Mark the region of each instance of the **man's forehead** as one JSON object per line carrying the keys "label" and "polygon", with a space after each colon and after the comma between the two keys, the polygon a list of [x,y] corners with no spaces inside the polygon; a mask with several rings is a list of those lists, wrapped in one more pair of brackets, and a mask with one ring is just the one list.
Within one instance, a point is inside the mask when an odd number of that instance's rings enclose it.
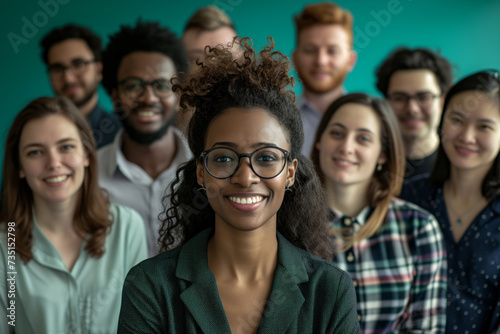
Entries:
{"label": "man's forehead", "polygon": [[389,91],[408,91],[412,92],[422,91],[426,90],[433,91],[437,89],[439,90],[439,86],[436,75],[431,71],[427,69],[402,69],[394,72],[391,76],[389,82]]}
{"label": "man's forehead", "polygon": [[153,52],[137,51],[129,54],[122,59],[117,74],[119,78],[134,76],[145,79],[155,79],[161,77],[170,78],[175,72],[175,66],[172,60],[167,56],[158,52]]}
{"label": "man's forehead", "polygon": [[318,24],[302,29],[299,34],[298,39],[299,44],[304,45],[327,45],[342,46],[349,43],[350,39],[349,35],[345,28],[338,24]]}
{"label": "man's forehead", "polygon": [[50,63],[58,62],[71,61],[78,58],[83,58],[94,57],[92,52],[85,41],[81,39],[66,39],[51,46],[48,52],[48,59]]}

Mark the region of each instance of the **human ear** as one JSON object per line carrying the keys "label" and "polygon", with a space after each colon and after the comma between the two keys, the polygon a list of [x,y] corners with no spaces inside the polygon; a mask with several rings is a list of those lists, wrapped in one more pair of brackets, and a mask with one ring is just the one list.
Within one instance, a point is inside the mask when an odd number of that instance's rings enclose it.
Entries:
{"label": "human ear", "polygon": [[358,56],[357,57],[357,52],[353,50],[350,50],[349,59],[349,63],[348,61],[349,66],[348,67],[348,71],[351,72],[354,68],[357,62]]}
{"label": "human ear", "polygon": [[385,153],[381,153],[380,157],[379,158],[377,163],[380,165],[384,165],[387,161],[387,157]]}
{"label": "human ear", "polygon": [[119,106],[118,96],[117,89],[115,88],[113,88],[111,93],[111,97],[114,109],[115,110],[117,110]]}
{"label": "human ear", "polygon": [[204,167],[202,163],[198,160],[196,162],[196,173],[197,183],[202,187],[206,186],[205,185],[204,178]]}
{"label": "human ear", "polygon": [[98,61],[97,63],[96,61],[96,68],[98,75],[98,81],[101,82],[102,80],[102,70],[103,66],[102,62]]}
{"label": "human ear", "polygon": [[297,159],[293,159],[293,161],[287,164],[287,187],[292,187],[295,181],[295,174],[297,170],[298,165],[298,161]]}
{"label": "human ear", "polygon": [[83,164],[84,164],[84,167],[88,167],[89,165],[89,157],[88,153],[85,153],[85,156]]}

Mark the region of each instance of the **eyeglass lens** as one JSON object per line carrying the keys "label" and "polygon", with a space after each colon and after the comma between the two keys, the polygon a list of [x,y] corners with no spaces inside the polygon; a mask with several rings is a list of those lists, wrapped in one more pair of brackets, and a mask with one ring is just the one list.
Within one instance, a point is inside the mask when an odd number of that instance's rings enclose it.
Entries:
{"label": "eyeglass lens", "polygon": [[[286,161],[286,156],[284,152],[277,148],[269,147],[265,147],[257,150],[250,154],[251,157],[250,164],[253,170],[259,177],[270,178],[277,176],[284,168]],[[219,178],[226,178],[232,176],[237,170],[240,163],[240,156],[234,151],[227,148],[217,148],[208,152],[205,156],[205,165],[209,173],[213,176]]]}
{"label": "eyeglass lens", "polygon": [[414,99],[419,106],[423,108],[431,106],[432,101],[438,96],[426,91],[425,93],[418,93],[412,96],[407,94],[401,93],[395,93],[390,96],[390,100],[395,108],[402,108],[408,104],[410,99]]}
{"label": "eyeglass lens", "polygon": [[95,61],[93,60],[86,60],[78,58],[79,59],[73,59],[68,67],[64,65],[59,63],[53,64],[49,66],[49,71],[51,75],[60,76],[67,70],[71,70],[72,73],[77,76],[80,76],[84,74],[86,70],[88,65],[93,62]]}
{"label": "eyeglass lens", "polygon": [[132,98],[137,98],[143,95],[148,85],[152,86],[154,92],[156,96],[161,97],[166,97],[172,93],[171,86],[169,81],[165,79],[161,79],[155,80],[151,82],[147,82],[137,78],[130,78],[121,82],[120,84],[127,95]]}

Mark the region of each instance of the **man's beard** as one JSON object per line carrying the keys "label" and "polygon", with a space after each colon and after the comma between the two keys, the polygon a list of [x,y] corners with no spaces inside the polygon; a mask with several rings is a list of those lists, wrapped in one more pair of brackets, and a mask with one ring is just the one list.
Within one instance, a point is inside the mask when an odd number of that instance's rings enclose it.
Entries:
{"label": "man's beard", "polygon": [[[91,87],[90,86],[88,91],[83,87],[85,95],[80,99],[78,100],[74,100],[73,98],[68,96],[78,108],[80,108],[84,106],[93,98],[95,94],[97,94],[98,87],[98,83]],[[66,87],[64,87],[65,91]]]}
{"label": "man's beard", "polygon": [[[132,124],[129,123],[127,115],[121,110],[116,110],[116,112],[119,116],[121,120],[124,130],[131,140],[140,145],[148,146],[157,141],[163,138],[167,132],[169,128],[175,124],[176,114],[175,111],[168,121],[163,124],[159,129],[153,132],[146,132],[140,131],[134,128]],[[130,113],[134,113],[133,109]]]}
{"label": "man's beard", "polygon": [[310,77],[303,75],[302,71],[297,68],[296,70],[304,88],[314,93],[318,94],[322,94],[327,93],[337,88],[342,85],[346,78],[348,73],[347,65],[342,68],[336,69],[333,74],[333,76],[328,85],[319,87],[315,84],[314,79],[310,79]]}

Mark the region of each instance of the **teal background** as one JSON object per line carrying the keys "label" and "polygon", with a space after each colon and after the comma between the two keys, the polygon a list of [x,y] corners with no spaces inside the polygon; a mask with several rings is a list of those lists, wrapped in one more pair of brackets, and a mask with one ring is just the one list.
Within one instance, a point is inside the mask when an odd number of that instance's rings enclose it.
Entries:
{"label": "teal background", "polygon": [[[108,0],[104,1],[88,0],[44,0],[38,1],[0,0],[0,71],[1,75],[0,122],[0,162],[3,162],[5,140],[10,124],[17,113],[30,101],[38,97],[52,94],[46,71],[40,56],[39,40],[53,28],[68,23],[87,25],[103,38],[103,44],[107,45],[107,36],[117,31],[122,24],[133,24],[139,16],[146,20],[157,20],[180,35],[186,20],[201,6],[213,4],[225,10],[233,20],[240,36],[251,37],[258,49],[265,45],[267,36],[273,36],[278,50],[289,56],[295,47],[295,34],[292,16],[301,11],[306,3],[317,2],[301,0],[290,1],[282,0],[222,0],[208,1],[134,0],[128,1]],[[347,91],[362,91],[376,95],[374,71],[383,58],[395,47],[405,45],[412,47],[424,46],[439,51],[453,63],[456,79],[479,69],[500,67],[500,0],[448,0],[444,1],[428,0],[366,0],[354,1],[338,0],[338,4],[350,10],[354,17],[355,43],[354,48],[359,54],[358,63],[345,82]],[[9,40],[9,32],[22,36],[26,20],[37,25],[25,44],[19,44],[17,52]],[[100,92],[101,105],[111,111],[110,99],[101,87]],[[53,12],[47,14],[41,4],[50,4]],[[388,7],[395,8],[389,18],[381,13],[389,13]],[[295,88],[297,93],[301,92],[300,82]],[[58,4],[57,13],[53,4]]]}

